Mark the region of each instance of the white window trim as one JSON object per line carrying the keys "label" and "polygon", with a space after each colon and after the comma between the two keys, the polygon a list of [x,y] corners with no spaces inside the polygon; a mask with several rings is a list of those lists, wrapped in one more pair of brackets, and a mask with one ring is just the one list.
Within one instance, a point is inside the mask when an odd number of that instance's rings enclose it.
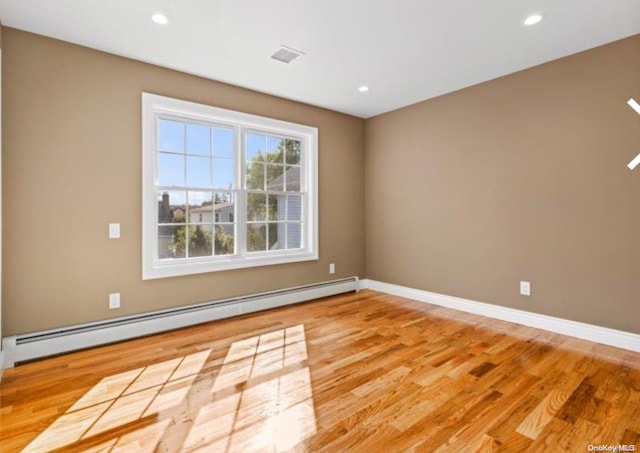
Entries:
{"label": "white window trim", "polygon": [[[318,163],[317,159],[318,149],[317,128],[190,102],[147,93],[142,93],[142,255],[142,280],[252,267],[316,260],[319,258],[318,211]],[[158,260],[158,243],[157,212],[158,208],[156,188],[157,169],[155,121],[159,115],[175,116],[227,125],[233,125],[235,130],[236,182],[244,184],[245,152],[238,152],[238,147],[244,147],[244,136],[239,132],[241,128],[254,130],[269,134],[289,136],[295,137],[303,141],[303,168],[308,195],[304,204],[303,249],[257,252],[242,256],[221,256],[172,260]],[[238,213],[244,208],[244,193],[241,185],[241,194],[236,201]],[[244,238],[236,234],[237,247],[244,247]],[[241,160],[236,159],[238,155],[242,156]]]}

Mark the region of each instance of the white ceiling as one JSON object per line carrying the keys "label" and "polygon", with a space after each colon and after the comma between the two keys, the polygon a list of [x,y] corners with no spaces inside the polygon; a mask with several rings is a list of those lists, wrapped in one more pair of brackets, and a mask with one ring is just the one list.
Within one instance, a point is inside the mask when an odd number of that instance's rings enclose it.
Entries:
{"label": "white ceiling", "polygon": [[[640,0],[238,0],[0,0],[0,19],[6,25],[244,87],[366,118],[628,36],[640,33]],[[307,54],[288,65],[269,59],[270,55],[282,44],[301,50]],[[544,12],[545,20],[531,28],[521,23],[532,12]],[[168,16],[169,24],[161,27],[150,21],[153,12],[162,12]],[[359,93],[356,88],[362,85],[370,86],[369,93]]]}

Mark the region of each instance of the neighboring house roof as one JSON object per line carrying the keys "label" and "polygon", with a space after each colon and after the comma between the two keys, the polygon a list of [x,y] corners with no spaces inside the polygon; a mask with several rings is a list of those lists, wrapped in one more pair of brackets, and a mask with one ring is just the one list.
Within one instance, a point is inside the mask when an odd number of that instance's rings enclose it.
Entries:
{"label": "neighboring house roof", "polygon": [[284,191],[284,183],[286,179],[287,191],[300,191],[300,167],[290,167],[283,175],[276,178],[269,185],[269,190],[275,190]]}
{"label": "neighboring house roof", "polygon": [[[192,208],[188,211],[191,213],[206,213],[211,212],[211,205],[207,205],[209,206],[204,206],[196,208]],[[232,203],[219,203],[221,204],[216,204],[214,205],[214,209],[218,210],[229,207],[233,207],[235,205]]]}

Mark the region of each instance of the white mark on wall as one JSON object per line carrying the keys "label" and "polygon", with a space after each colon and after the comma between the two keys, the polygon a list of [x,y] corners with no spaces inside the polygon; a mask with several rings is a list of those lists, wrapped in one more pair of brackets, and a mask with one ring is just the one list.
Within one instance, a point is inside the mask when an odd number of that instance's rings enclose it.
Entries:
{"label": "white mark on wall", "polygon": [[[632,98],[628,100],[627,104],[632,108],[640,115],[640,104],[637,102]],[[640,153],[627,165],[630,170],[634,170],[633,169],[640,164]]]}

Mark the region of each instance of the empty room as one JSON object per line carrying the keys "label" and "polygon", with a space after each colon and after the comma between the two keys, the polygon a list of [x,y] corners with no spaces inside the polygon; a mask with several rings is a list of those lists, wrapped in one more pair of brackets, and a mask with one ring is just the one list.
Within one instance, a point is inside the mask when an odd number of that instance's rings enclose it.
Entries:
{"label": "empty room", "polygon": [[486,452],[631,452],[640,449],[640,3],[636,0],[405,0],[401,1],[61,0],[0,0],[1,135],[0,452]]}

